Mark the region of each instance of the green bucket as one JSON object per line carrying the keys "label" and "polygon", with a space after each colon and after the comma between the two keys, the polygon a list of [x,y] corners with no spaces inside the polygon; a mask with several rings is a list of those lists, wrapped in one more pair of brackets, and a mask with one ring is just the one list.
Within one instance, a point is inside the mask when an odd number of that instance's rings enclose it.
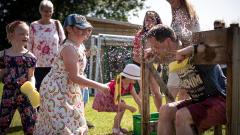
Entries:
{"label": "green bucket", "polygon": [[[150,124],[150,135],[157,135],[157,122],[159,118],[159,113],[157,112],[153,112],[155,113],[151,113],[150,116],[150,122],[149,120]],[[133,135],[141,135],[141,115],[139,114],[135,114],[137,115],[133,115]]]}

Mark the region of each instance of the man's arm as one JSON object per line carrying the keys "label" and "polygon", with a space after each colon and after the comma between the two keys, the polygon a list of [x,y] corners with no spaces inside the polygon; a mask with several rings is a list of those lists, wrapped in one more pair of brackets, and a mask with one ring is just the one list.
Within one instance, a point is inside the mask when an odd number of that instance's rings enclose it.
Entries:
{"label": "man's arm", "polygon": [[181,61],[190,56],[194,53],[203,53],[205,51],[206,45],[202,44],[196,44],[198,45],[193,45],[183,48],[179,50],[177,50],[176,55],[176,59],[177,61]]}

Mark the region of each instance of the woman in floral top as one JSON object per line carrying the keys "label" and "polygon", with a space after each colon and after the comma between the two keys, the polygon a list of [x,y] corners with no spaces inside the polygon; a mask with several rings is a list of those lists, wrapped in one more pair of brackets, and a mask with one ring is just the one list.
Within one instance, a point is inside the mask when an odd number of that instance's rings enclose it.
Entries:
{"label": "woman in floral top", "polygon": [[[188,0],[167,0],[169,3],[171,7],[172,11],[172,21],[171,26],[176,34],[178,38],[182,43],[182,47],[185,47],[190,45],[193,31],[194,32],[198,32],[200,29],[199,20],[196,12],[194,8]],[[181,88],[180,84],[180,80],[176,72],[170,72],[168,76],[168,81],[167,86],[169,90],[169,91],[175,99],[176,98],[178,94],[178,100],[189,98],[186,92],[186,90]],[[171,101],[166,101],[169,102]]]}
{"label": "woman in floral top", "polygon": [[61,23],[57,20],[51,19],[53,12],[53,5],[51,1],[47,0],[43,0],[40,4],[39,9],[39,11],[41,15],[41,19],[37,21],[32,22],[30,26],[30,45],[29,43],[28,48],[37,58],[37,67],[35,72],[36,82],[36,88],[39,89],[40,87],[41,82],[45,75],[49,72],[52,65],[54,59],[57,55],[59,47],[59,45],[65,38],[64,32]]}
{"label": "woman in floral top", "polygon": [[25,22],[19,21],[15,21],[6,26],[7,37],[12,46],[11,48],[5,50],[0,52],[0,72],[2,79],[1,79],[4,85],[3,90],[2,98],[0,108],[0,135],[5,134],[11,123],[11,121],[17,108],[20,114],[24,132],[26,134],[32,134],[34,127],[36,119],[36,110],[32,106],[29,100],[25,95],[20,92],[20,88],[23,83],[27,81],[31,81],[35,85],[34,75],[34,71],[36,63],[36,59],[34,55],[23,47],[27,45],[29,38],[29,26]]}
{"label": "woman in floral top", "polygon": [[34,134],[39,135],[44,135],[48,134],[53,135],[61,134],[66,135],[73,135],[71,134],[80,135],[87,134],[87,126],[84,114],[84,104],[82,99],[81,90],[82,88],[87,87],[94,88],[103,91],[108,91],[108,86],[88,79],[84,75],[84,71],[86,64],[86,57],[83,46],[83,42],[87,40],[92,32],[92,28],[91,24],[87,21],[85,17],[77,14],[72,14],[67,16],[64,23],[64,27],[66,32],[67,38],[64,43],[60,46],[59,52],[54,61],[52,67],[50,71],[43,80],[40,88],[40,92],[41,100],[37,122],[35,126]]}

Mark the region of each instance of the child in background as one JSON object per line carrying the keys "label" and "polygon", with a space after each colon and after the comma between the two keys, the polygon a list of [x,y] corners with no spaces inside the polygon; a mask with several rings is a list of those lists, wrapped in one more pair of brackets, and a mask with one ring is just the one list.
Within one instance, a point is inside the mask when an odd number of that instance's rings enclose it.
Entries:
{"label": "child in background", "polygon": [[[141,41],[142,39],[149,30],[154,26],[158,24],[162,24],[162,21],[158,13],[154,11],[147,11],[145,14],[144,20],[143,22],[143,26],[136,34],[133,43],[133,53],[132,51],[133,57],[133,63],[139,66],[140,66],[141,62],[141,49],[143,45],[142,45]],[[162,97],[160,91],[160,89],[156,81],[152,75],[150,77],[150,87],[151,93],[153,97],[154,103],[156,107],[157,111],[159,109],[162,104]],[[141,97],[142,93],[141,89],[140,87],[139,96]],[[158,65],[158,72],[160,68],[161,70],[161,65]],[[141,86],[141,82],[139,80],[138,82],[139,86]],[[149,48],[151,46],[146,46],[146,48]]]}
{"label": "child in background", "polygon": [[25,95],[20,92],[20,88],[23,83],[27,81],[31,81],[35,86],[34,71],[36,63],[36,59],[34,55],[23,47],[27,45],[29,38],[29,26],[25,22],[19,21],[14,21],[6,26],[7,39],[8,39],[12,46],[11,48],[4,50],[0,52],[0,75],[4,85],[3,90],[2,99],[0,107],[0,134],[5,134],[10,125],[11,121],[17,108],[20,114],[24,132],[26,134],[32,134],[34,127],[36,119],[36,110],[31,106],[29,99]]}
{"label": "child in background", "polygon": [[[100,93],[98,92],[95,97],[93,104],[93,109],[97,110],[99,112],[115,112],[117,113],[114,119],[114,123],[113,128],[112,130],[113,134],[119,135],[120,134],[121,135],[127,132],[127,130],[121,128],[120,125],[123,116],[126,109],[132,112],[135,112],[136,110],[137,109],[132,106],[128,105],[123,101],[125,100],[120,99],[121,95],[124,95],[130,93],[133,97],[135,101],[138,105],[140,111],[141,107],[141,101],[134,88],[133,85],[135,82],[135,80],[140,80],[140,69],[137,65],[133,64],[130,64],[126,65],[122,73],[120,73],[120,77],[119,77],[115,80],[110,81],[108,84],[110,91],[106,93]],[[118,87],[121,86],[118,91],[115,87]]]}
{"label": "child in background", "polygon": [[[81,92],[83,97],[84,106],[84,108],[89,101],[89,90],[91,90],[87,87],[83,87],[85,88],[82,88]],[[85,54],[86,56],[88,61],[87,62],[86,67],[84,73],[85,71],[85,75],[87,78],[87,74],[89,73],[89,65],[90,67],[89,63],[89,59],[87,58],[89,58],[91,54],[90,49],[86,49],[85,45],[84,47],[83,45],[84,52],[85,50]],[[91,123],[93,122],[91,122],[86,118],[87,125],[89,129],[92,128],[96,127]]]}

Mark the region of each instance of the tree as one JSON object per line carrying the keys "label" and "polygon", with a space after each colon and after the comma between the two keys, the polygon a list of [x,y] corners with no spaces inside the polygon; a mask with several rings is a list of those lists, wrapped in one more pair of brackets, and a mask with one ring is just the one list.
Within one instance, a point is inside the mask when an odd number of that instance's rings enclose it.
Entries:
{"label": "tree", "polygon": [[[122,21],[126,21],[130,11],[135,15],[136,15],[138,11],[144,8],[144,4],[145,0],[52,0],[54,7],[54,13],[53,17],[63,21],[64,17],[71,13],[76,13],[84,15],[106,19],[110,19]],[[41,0],[1,0],[0,3],[0,46],[1,50],[4,48],[9,47],[5,39],[6,35],[5,28],[6,24],[15,20],[21,20],[25,21],[29,23],[40,18],[38,7]]]}

